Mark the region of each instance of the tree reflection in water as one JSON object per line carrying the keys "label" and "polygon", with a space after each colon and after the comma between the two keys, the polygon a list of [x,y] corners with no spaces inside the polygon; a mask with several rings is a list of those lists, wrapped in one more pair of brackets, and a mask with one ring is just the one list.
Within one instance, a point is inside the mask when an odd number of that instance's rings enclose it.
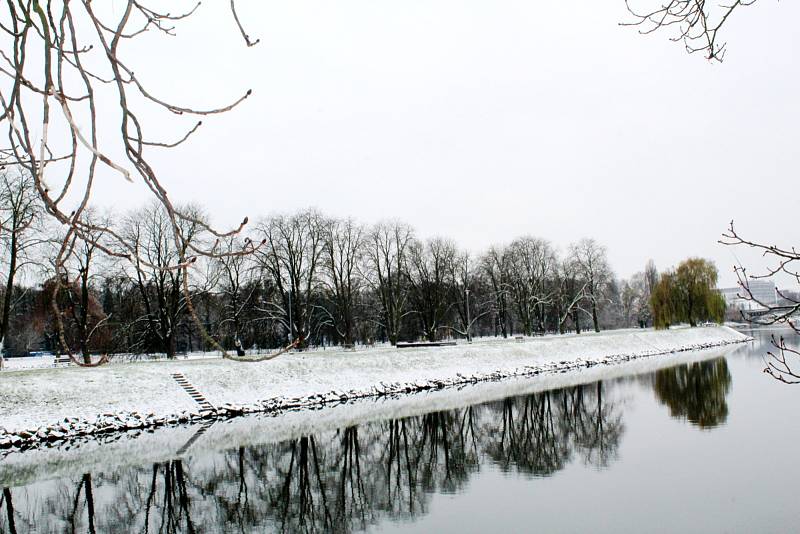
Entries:
{"label": "tree reflection in water", "polygon": [[497,414],[498,424],[489,426],[489,437],[486,446],[486,453],[504,469],[514,469],[537,476],[549,476],[564,468],[574,452],[579,452],[586,463],[604,468],[615,456],[623,430],[622,417],[616,405],[603,397],[603,384],[599,382],[594,385],[552,391],[503,401],[490,405]]}
{"label": "tree reflection in water", "polygon": [[0,524],[0,526],[6,527],[11,534],[16,534],[16,519],[14,510],[12,493],[8,487],[3,489],[2,497],[0,497],[0,506],[4,505],[5,517],[5,525]]}
{"label": "tree reflection in water", "polygon": [[654,390],[659,401],[668,407],[673,417],[685,419],[701,428],[713,428],[725,423],[728,413],[726,397],[730,389],[731,377],[725,357],[713,360],[683,365],[655,372]]}
{"label": "tree reflection in water", "polygon": [[546,477],[563,469],[574,456],[593,466],[607,466],[615,457],[623,429],[621,411],[600,383],[524,396],[465,408],[388,421],[373,422],[278,443],[236,448],[225,452],[107,473],[86,474],[77,481],[60,480],[54,492],[29,496],[25,488],[3,490],[0,532],[18,532],[22,516],[35,517],[40,532],[103,532],[124,531],[146,533],[252,532],[256,531],[345,533],[363,530],[385,518],[408,519],[426,514],[431,493],[461,492],[483,461],[492,461],[504,470]]}

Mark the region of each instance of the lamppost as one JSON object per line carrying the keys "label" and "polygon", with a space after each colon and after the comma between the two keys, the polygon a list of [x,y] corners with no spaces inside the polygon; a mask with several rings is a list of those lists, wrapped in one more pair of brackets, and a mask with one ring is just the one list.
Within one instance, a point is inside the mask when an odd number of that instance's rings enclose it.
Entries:
{"label": "lamppost", "polygon": [[468,343],[471,343],[471,336],[470,332],[471,328],[470,316],[469,297],[470,292],[469,288],[465,288],[466,302],[467,329],[467,339]]}

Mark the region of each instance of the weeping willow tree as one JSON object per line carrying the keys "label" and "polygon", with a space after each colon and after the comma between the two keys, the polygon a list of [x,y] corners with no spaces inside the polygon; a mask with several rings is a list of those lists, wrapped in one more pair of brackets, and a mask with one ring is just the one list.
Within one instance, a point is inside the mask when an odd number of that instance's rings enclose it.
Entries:
{"label": "weeping willow tree", "polygon": [[700,258],[689,258],[678,265],[677,269],[663,273],[651,296],[651,303],[655,328],[667,328],[673,324],[685,322],[694,328],[699,322],[710,321],[720,323],[724,320],[725,300],[716,288],[718,272],[713,262]]}

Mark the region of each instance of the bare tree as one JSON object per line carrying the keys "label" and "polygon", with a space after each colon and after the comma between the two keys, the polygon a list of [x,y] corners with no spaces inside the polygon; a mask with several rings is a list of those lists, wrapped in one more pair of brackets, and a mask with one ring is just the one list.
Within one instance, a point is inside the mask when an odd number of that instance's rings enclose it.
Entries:
{"label": "bare tree", "polygon": [[259,227],[268,246],[257,254],[257,260],[278,291],[275,297],[260,304],[268,320],[277,322],[285,327],[290,339],[296,339],[299,347],[303,348],[308,344],[309,338],[327,321],[327,317],[318,306],[317,297],[325,241],[324,218],[316,210],[307,210],[292,216],[277,215],[263,222]]}
{"label": "bare tree", "polygon": [[250,241],[231,236],[222,240],[220,246],[223,253],[212,261],[212,271],[209,276],[207,286],[209,291],[216,287],[220,291],[223,301],[223,317],[219,325],[220,331],[230,331],[230,336],[239,356],[244,356],[244,345],[242,341],[243,329],[249,313],[255,305],[258,286],[255,274],[256,267],[253,256],[238,253],[253,246]]}
{"label": "bare tree", "polygon": [[481,257],[481,265],[490,282],[494,299],[494,305],[495,323],[504,338],[511,334],[508,322],[509,318],[509,306],[508,301],[510,292],[511,280],[509,253],[505,247],[493,246]]}
{"label": "bare tree", "polygon": [[652,314],[650,308],[650,298],[652,294],[651,288],[657,286],[657,280],[650,286],[649,274],[646,272],[638,272],[633,275],[630,280],[625,283],[629,286],[629,290],[633,299],[631,313],[631,317],[635,317],[641,327],[648,326],[652,321]]}
{"label": "bare tree", "polygon": [[645,288],[647,299],[653,291],[658,283],[659,279],[659,274],[654,261],[650,259],[645,266],[644,277]]}
{"label": "bare tree", "polygon": [[620,310],[623,322],[623,326],[630,327],[632,323],[633,318],[636,313],[637,307],[641,297],[639,290],[633,281],[623,280],[620,285]]}
{"label": "bare tree", "polygon": [[456,317],[460,326],[456,328],[451,328],[471,341],[473,325],[492,312],[495,301],[486,287],[486,281],[482,276],[482,269],[467,251],[454,254],[453,260],[448,267],[452,290],[450,301],[456,305]]}
{"label": "bare tree", "polygon": [[621,282],[620,299],[620,306],[625,326],[629,326],[634,319],[642,327],[650,325],[653,319],[650,304],[651,296],[659,281],[659,274],[652,259],[646,263],[644,271],[635,273],[630,279]]}
{"label": "bare tree", "polygon": [[366,240],[364,228],[352,219],[340,220],[334,219],[328,221],[325,227],[324,254],[323,264],[325,268],[324,282],[330,295],[333,309],[328,312],[338,336],[347,345],[353,344],[355,327],[357,300],[364,283],[359,267],[363,262]]}
{"label": "bare tree", "polygon": [[[68,249],[70,253],[60,272],[56,271],[54,275],[66,278],[58,283],[53,278],[48,282],[60,285],[61,291],[56,291],[56,298],[64,297],[66,306],[55,307],[72,327],[66,329],[74,331],[73,340],[83,358],[84,364],[92,364],[90,344],[94,336],[107,322],[109,318],[103,311],[101,305],[94,292],[96,284],[99,247],[108,245],[104,229],[113,225],[109,215],[99,215],[90,206],[85,213],[85,219],[94,228],[87,233],[92,239],[79,241],[74,234]],[[61,347],[66,353],[70,347]],[[72,279],[72,273],[77,275]]]}
{"label": "bare tree", "polygon": [[571,257],[586,285],[586,295],[590,305],[593,325],[596,332],[600,331],[598,319],[598,306],[604,296],[604,292],[611,278],[611,271],[607,261],[605,248],[592,239],[583,239],[569,247]]}
{"label": "bare tree", "polygon": [[512,242],[509,248],[510,264],[510,290],[516,305],[518,315],[523,324],[523,329],[526,335],[531,335],[536,331],[543,331],[544,325],[545,306],[550,304],[552,299],[551,289],[548,284],[556,263],[554,251],[548,242],[542,239],[530,237],[523,237]]}
{"label": "bare tree", "polygon": [[736,9],[754,4],[758,0],[733,0],[725,4],[710,3],[700,0],[669,0],[659,4],[656,8],[635,9],[631,5],[631,0],[626,0],[626,5],[633,18],[632,22],[621,23],[622,25],[638,27],[641,34],[650,34],[662,29],[675,30],[671,40],[683,43],[688,54],[700,52],[710,60],[723,61],[726,50],[726,43],[719,40],[719,32]]}
{"label": "bare tree", "polygon": [[187,304],[184,284],[188,284],[188,269],[176,267],[189,249],[198,247],[207,227],[198,208],[188,207],[183,210],[192,217],[179,220],[179,240],[180,248],[176,248],[172,233],[172,220],[162,206],[155,202],[128,215],[123,223],[121,234],[134,248],[131,278],[135,280],[144,308],[144,317],[151,343],[170,358],[175,357],[178,332]]}
{"label": "bare tree", "polygon": [[414,304],[414,309],[420,325],[421,335],[430,341],[435,341],[453,303],[450,298],[453,281],[451,277],[453,270],[451,266],[455,260],[456,252],[455,244],[451,241],[440,238],[429,239],[425,244],[415,240],[409,248],[408,277],[411,287],[411,297]]}
{"label": "bare tree", "polygon": [[373,228],[368,237],[365,258],[365,278],[378,294],[382,310],[380,324],[385,330],[388,338],[393,346],[397,343],[403,321],[409,312],[407,308],[409,294],[407,257],[413,237],[413,228],[403,223],[395,221],[379,223]]}
{"label": "bare tree", "polygon": [[0,319],[0,368],[2,368],[4,359],[3,352],[4,344],[9,332],[10,317],[17,297],[14,290],[16,277],[32,260],[30,255],[31,249],[42,242],[42,238],[39,234],[42,213],[40,201],[34,188],[33,179],[23,170],[16,168],[6,168],[0,174],[0,239],[5,250],[7,265],[3,297],[2,317]]}
{"label": "bare tree", "polygon": [[571,318],[577,334],[581,332],[580,314],[584,311],[581,306],[582,302],[586,299],[586,283],[582,278],[577,264],[572,257],[567,257],[558,263],[556,274],[555,313],[557,318],[559,333],[564,334],[566,330],[566,321]]}

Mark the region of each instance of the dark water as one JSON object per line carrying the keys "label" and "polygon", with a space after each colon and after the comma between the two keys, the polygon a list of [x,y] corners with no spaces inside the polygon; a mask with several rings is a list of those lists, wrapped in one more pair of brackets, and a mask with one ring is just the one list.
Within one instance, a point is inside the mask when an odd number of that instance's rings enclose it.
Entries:
{"label": "dark water", "polygon": [[225,452],[111,471],[102,468],[72,479],[50,480],[4,490],[0,507],[0,532],[137,532],[164,533],[417,531],[421,532],[795,532],[800,531],[800,469],[796,452],[800,439],[796,410],[800,387],[778,383],[761,372],[768,334],[757,333],[758,340],[721,358],[680,365],[648,374],[589,384],[392,421],[372,422],[285,442],[249,447],[232,446]]}

